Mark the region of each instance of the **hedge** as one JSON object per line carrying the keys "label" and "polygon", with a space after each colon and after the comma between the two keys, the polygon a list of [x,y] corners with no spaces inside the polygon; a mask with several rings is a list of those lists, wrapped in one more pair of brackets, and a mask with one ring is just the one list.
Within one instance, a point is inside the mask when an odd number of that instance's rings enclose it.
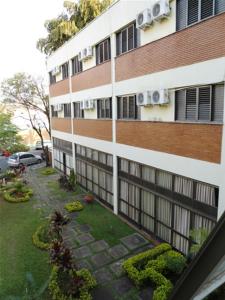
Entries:
{"label": "hedge", "polygon": [[69,212],[79,211],[83,209],[83,205],[77,200],[74,201],[70,203],[67,203],[64,208]]}
{"label": "hedge", "polygon": [[47,250],[49,248],[50,244],[42,241],[41,238],[41,237],[44,233],[44,232],[46,229],[47,224],[43,224],[39,226],[34,234],[33,233],[32,240],[34,245],[39,248],[43,250]]}
{"label": "hedge", "polygon": [[12,203],[26,202],[30,200],[30,199],[33,194],[33,193],[32,189],[26,188],[23,189],[22,192],[25,195],[22,197],[16,197],[12,195],[15,191],[16,193],[16,189],[12,188],[13,189],[6,190],[3,192],[3,196],[4,200],[5,200]]}
{"label": "hedge", "polygon": [[92,298],[90,294],[89,295],[89,290],[93,288],[97,285],[96,281],[89,271],[86,269],[82,269],[76,272],[77,275],[83,278],[85,282],[84,286],[79,289],[80,293],[80,294],[79,298],[73,298],[70,296],[64,295],[61,290],[58,283],[58,275],[59,269],[58,267],[54,265],[50,276],[49,289],[51,295],[53,300],[70,300],[74,299],[81,300],[91,300]]}

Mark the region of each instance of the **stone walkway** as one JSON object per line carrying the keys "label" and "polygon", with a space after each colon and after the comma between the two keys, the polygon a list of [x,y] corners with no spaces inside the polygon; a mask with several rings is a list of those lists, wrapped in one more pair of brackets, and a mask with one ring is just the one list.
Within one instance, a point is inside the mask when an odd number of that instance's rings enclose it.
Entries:
{"label": "stone walkway", "polygon": [[[138,233],[135,233],[125,237],[121,238],[119,243],[111,248],[105,240],[95,240],[91,233],[91,227],[87,224],[78,224],[76,219],[77,212],[70,214],[71,221],[63,230],[63,236],[65,243],[72,251],[75,263],[78,268],[86,268],[90,270],[97,280],[98,285],[92,292],[93,299],[100,300],[122,299],[127,300],[137,299],[148,300],[152,299],[153,290],[149,287],[138,291],[124,273],[122,268],[122,264],[125,259],[138,253],[154,247],[151,243]],[[75,194],[62,191],[62,194],[58,194],[52,195],[53,192],[49,186],[49,181],[53,181],[58,179],[59,175],[55,174],[50,176],[43,176],[38,174],[35,170],[39,166],[33,166],[28,168],[25,177],[34,190],[34,195],[36,202],[34,208],[41,210],[46,218],[53,211],[58,209],[66,213],[64,206],[71,198]],[[79,195],[75,198],[80,200],[85,205],[82,199],[83,195]]]}

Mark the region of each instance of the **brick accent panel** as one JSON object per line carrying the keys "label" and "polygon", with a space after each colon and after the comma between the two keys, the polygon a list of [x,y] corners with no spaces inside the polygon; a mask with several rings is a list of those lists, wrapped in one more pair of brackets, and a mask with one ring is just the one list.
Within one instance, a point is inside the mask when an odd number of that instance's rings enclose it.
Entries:
{"label": "brick accent panel", "polygon": [[126,144],[128,145],[172,154],[215,163],[220,163],[221,157],[222,129],[223,125],[205,124],[198,124],[159,122],[131,121],[117,121],[116,130],[117,143]]}
{"label": "brick accent panel", "polygon": [[78,120],[74,120],[73,124],[74,128],[74,134],[85,136],[102,140],[111,141],[112,141],[112,121],[110,120],[101,120],[81,119],[76,119]]}
{"label": "brick accent panel", "polygon": [[62,80],[56,83],[49,86],[49,89],[50,97],[54,97],[62,95],[69,93],[69,79],[64,79],[66,80]]}
{"label": "brick accent panel", "polygon": [[120,81],[157,72],[205,61],[225,56],[225,12],[223,14],[216,16],[180,31],[131,51],[116,58],[116,81]]}
{"label": "brick accent panel", "polygon": [[88,89],[103,85],[110,84],[111,82],[111,61],[109,61],[82,72],[72,77],[72,92],[76,92],[82,90]]}
{"label": "brick accent panel", "polygon": [[51,128],[54,130],[60,131],[68,133],[72,133],[71,126],[71,119],[69,118],[57,118],[53,117],[51,120]]}

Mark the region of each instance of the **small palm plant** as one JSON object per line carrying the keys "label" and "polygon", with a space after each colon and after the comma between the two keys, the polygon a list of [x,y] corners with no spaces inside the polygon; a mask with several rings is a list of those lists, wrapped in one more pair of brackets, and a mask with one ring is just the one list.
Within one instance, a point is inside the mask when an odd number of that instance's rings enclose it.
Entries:
{"label": "small palm plant", "polygon": [[202,246],[204,242],[207,238],[209,234],[209,231],[207,229],[203,228],[198,228],[200,229],[195,229],[190,232],[190,236],[194,243],[193,244],[190,249],[189,254],[190,252],[191,257],[194,257],[198,252]]}

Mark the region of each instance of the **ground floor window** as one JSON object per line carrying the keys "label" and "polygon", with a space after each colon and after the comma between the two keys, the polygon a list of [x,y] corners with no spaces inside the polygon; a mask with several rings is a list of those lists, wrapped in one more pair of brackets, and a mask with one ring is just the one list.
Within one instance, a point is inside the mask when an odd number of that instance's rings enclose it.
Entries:
{"label": "ground floor window", "polygon": [[69,175],[70,173],[70,171],[73,167],[73,160],[72,155],[69,154],[64,152],[61,150],[54,148],[53,152],[54,158],[54,167],[59,170],[63,172],[64,174]]}

